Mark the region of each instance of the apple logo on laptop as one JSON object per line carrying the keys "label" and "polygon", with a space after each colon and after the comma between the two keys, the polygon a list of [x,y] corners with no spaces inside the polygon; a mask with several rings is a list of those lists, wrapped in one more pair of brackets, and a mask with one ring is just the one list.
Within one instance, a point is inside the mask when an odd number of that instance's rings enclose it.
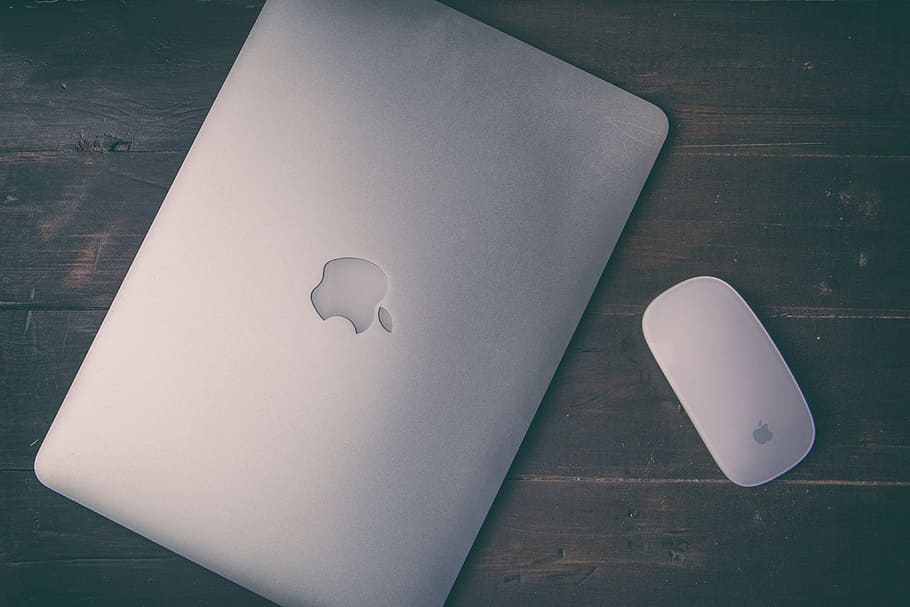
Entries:
{"label": "apple logo on laptop", "polygon": [[757,428],[753,432],[753,439],[760,444],[764,444],[772,440],[773,436],[773,432],[770,431],[767,423],[762,423],[762,420],[759,420]]}
{"label": "apple logo on laptop", "polygon": [[388,279],[385,273],[374,263],[364,259],[351,257],[343,257],[330,260],[324,265],[322,278],[311,293],[311,301],[318,315],[324,320],[336,316],[349,320],[354,327],[356,334],[360,334],[371,326],[375,317],[378,317],[380,325],[388,332],[392,331],[392,317],[384,307],[378,306],[388,289]]}

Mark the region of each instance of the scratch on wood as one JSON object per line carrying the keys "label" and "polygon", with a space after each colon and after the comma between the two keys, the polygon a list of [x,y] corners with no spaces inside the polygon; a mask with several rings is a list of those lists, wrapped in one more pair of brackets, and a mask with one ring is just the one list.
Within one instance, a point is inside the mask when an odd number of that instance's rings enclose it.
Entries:
{"label": "scratch on wood", "polygon": [[126,152],[131,151],[133,143],[132,139],[116,136],[110,133],[105,133],[90,140],[84,133],[80,132],[75,148],[76,152]]}
{"label": "scratch on wood", "polygon": [[[721,146],[717,152],[696,145],[684,150],[688,146],[677,146],[673,149],[681,155],[696,157],[726,157],[726,158],[747,156],[751,158],[780,158],[784,153],[780,151],[772,151],[764,153],[759,151],[753,152],[748,150],[759,150],[763,148],[737,148],[733,144]],[[820,152],[812,152],[802,151],[798,150],[787,150],[786,157],[791,158],[850,159],[875,160],[882,159],[898,161],[907,161],[910,156],[903,154],[876,154]]]}
{"label": "scratch on wood", "polygon": [[25,326],[23,333],[23,336],[27,334],[30,328],[32,319],[32,311],[30,310],[27,312]]}
{"label": "scratch on wood", "polygon": [[[149,186],[161,190],[166,190],[169,188],[169,184],[165,184],[156,182],[133,175],[125,172],[113,170],[107,167],[101,169],[108,174],[114,176],[129,180],[131,182]],[[167,154],[171,152],[163,152]]]}
{"label": "scratch on wood", "polygon": [[99,239],[96,249],[94,259],[92,265],[92,271],[97,270],[98,263],[100,258],[101,251],[104,243],[104,238]]}
{"label": "scratch on wood", "polygon": [[598,567],[594,566],[576,582],[576,585],[581,585],[587,581],[598,569]]}
{"label": "scratch on wood", "polygon": [[801,319],[840,320],[844,319],[887,320],[910,320],[910,311],[887,309],[878,310],[874,309],[852,308],[819,308],[788,307],[778,306],[768,308],[762,311],[770,317]]}
{"label": "scratch on wood", "polygon": [[565,553],[564,549],[560,547],[557,551],[555,555],[547,556],[535,560],[531,563],[531,567],[537,567],[554,563],[565,559]]}
{"label": "scratch on wood", "polygon": [[103,248],[109,237],[107,233],[103,233],[92,238],[96,239],[93,247],[91,242],[81,250],[77,259],[72,262],[72,266],[66,277],[65,284],[69,285],[78,283],[85,280],[97,270]]}
{"label": "scratch on wood", "polygon": [[754,148],[777,147],[812,146],[826,145],[826,142],[776,142],[772,143],[740,143],[718,144],[691,144],[677,145],[676,148],[681,149],[703,149],[726,148]]}
{"label": "scratch on wood", "polygon": [[[529,482],[552,483],[581,482],[601,484],[630,485],[729,485],[730,481],[723,478],[634,478],[595,476],[524,475],[509,475],[506,480],[512,482]],[[897,488],[910,487],[910,481],[885,481],[838,479],[815,480],[785,479],[778,479],[773,482],[779,485],[808,486],[839,486],[862,487],[893,487]]]}
{"label": "scratch on wood", "polygon": [[7,567],[26,567],[47,565],[86,564],[94,564],[115,565],[124,563],[130,565],[143,562],[157,562],[176,561],[175,557],[166,556],[164,557],[98,557],[94,558],[86,557],[30,560],[12,561],[5,563]]}
{"label": "scratch on wood", "polygon": [[64,316],[64,327],[63,331],[62,346],[61,348],[65,353],[66,349],[67,343],[70,326],[70,315],[68,314]]}

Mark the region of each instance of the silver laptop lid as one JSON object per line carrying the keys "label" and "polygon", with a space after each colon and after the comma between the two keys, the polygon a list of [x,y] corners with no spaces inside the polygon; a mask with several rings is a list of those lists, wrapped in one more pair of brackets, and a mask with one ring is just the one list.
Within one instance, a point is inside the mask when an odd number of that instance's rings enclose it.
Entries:
{"label": "silver laptop lid", "polygon": [[433,1],[268,1],[169,192],[41,448],[35,469],[46,486],[283,605],[442,605],[496,494],[665,138],[667,121],[657,107]]}

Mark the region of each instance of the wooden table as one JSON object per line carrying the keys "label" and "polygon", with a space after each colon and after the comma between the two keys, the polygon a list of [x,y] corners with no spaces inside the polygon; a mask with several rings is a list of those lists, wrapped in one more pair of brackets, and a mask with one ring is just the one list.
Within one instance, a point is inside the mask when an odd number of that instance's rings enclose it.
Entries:
{"label": "wooden table", "polygon": [[[904,605],[910,590],[910,271],[910,44],[907,5],[799,4],[454,0],[455,7],[658,104],[671,119],[671,135],[555,379],[450,598],[449,605]],[[259,2],[15,2],[0,9],[0,597],[1,605],[262,605],[265,601],[41,487],[31,472],[33,457],[114,294],[260,7]],[[768,327],[805,391],[816,418],[818,439],[807,460],[784,478],[753,490],[731,485],[714,465],[644,344],[639,325],[643,307],[665,287],[698,273],[719,275],[741,290]],[[237,140],[235,145],[269,149],[267,140]]]}

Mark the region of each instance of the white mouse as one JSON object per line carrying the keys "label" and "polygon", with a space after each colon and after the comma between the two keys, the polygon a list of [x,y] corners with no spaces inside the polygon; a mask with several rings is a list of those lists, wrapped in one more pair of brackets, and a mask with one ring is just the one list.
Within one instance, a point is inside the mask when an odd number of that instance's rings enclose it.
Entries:
{"label": "white mouse", "polygon": [[815,429],[813,418],[800,388],[772,340],[750,307],[730,285],[720,279],[705,276],[690,279],[676,285],[659,295],[644,312],[642,324],[646,342],[709,451],[724,474],[737,485],[751,487],[770,481],[791,469],[806,456],[814,443]]}

